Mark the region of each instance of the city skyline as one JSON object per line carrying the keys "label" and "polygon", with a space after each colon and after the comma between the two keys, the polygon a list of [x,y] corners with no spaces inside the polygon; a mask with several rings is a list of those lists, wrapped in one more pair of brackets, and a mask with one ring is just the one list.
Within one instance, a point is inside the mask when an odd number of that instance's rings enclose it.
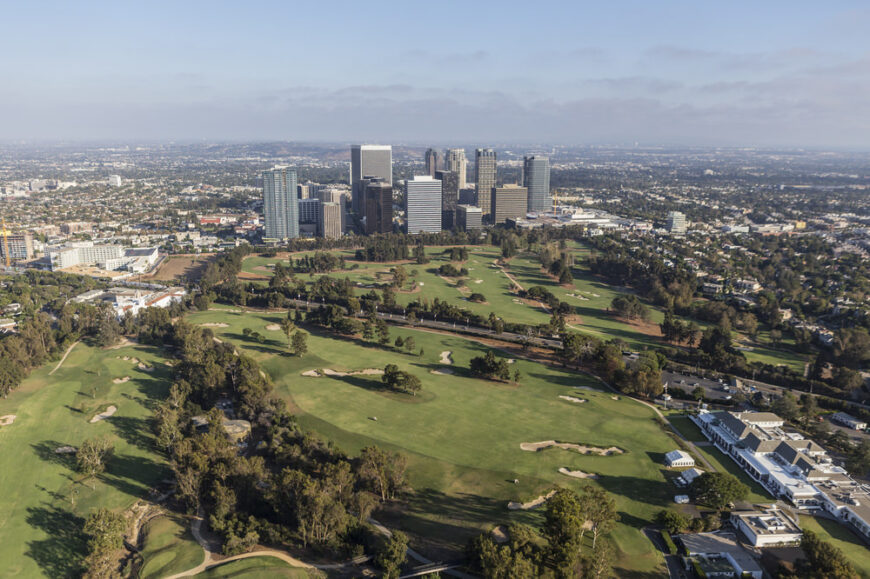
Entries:
{"label": "city skyline", "polygon": [[[425,16],[426,7],[377,2],[330,11],[317,6],[263,2],[256,10],[228,3],[187,3],[182,7],[156,3],[136,7],[96,2],[73,6],[60,3],[16,4],[7,11],[8,31],[0,41],[0,49],[17,57],[0,63],[5,86],[0,95],[3,141],[77,140],[287,140],[389,142],[543,142],[561,144],[754,146],[870,149],[866,135],[870,120],[870,43],[865,34],[870,11],[859,2],[841,2],[834,8],[803,2],[735,3],[699,8],[691,3],[674,1],[652,5],[634,1],[618,7],[559,2],[521,17],[529,40],[518,46],[500,33],[520,22],[516,7],[446,3],[445,10],[464,14],[449,31]],[[383,21],[394,25],[394,42],[353,50],[358,30]],[[297,25],[293,38],[271,33],[287,16]],[[33,43],[27,22],[40,22],[40,43]],[[440,44],[414,48],[428,31]],[[274,69],[294,68],[288,80],[274,79]]]}

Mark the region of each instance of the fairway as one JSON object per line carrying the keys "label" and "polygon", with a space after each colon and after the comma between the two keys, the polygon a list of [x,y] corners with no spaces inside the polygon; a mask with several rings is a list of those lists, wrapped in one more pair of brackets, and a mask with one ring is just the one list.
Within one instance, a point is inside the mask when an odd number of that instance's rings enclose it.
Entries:
{"label": "fairway", "polygon": [[[285,355],[286,340],[282,333],[264,329],[280,320],[281,315],[208,311],[192,314],[187,319],[192,323],[226,323],[227,327],[213,329],[218,337],[234,341],[262,364],[276,382],[277,390],[293,403],[300,422],[353,455],[370,443],[403,452],[409,459],[409,479],[415,490],[402,507],[379,515],[426,540],[428,548],[455,551],[464,547],[466,539],[495,524],[518,521],[541,524],[540,512],[508,511],[507,502],[532,500],[557,484],[578,489],[585,484],[599,485],[614,496],[622,521],[611,535],[621,551],[622,572],[658,570],[662,560],[639,530],[661,508],[671,504],[674,487],[667,483],[662,464],[663,454],[676,446],[655,421],[652,409],[604,390],[593,378],[518,359],[510,367],[523,373],[520,387],[467,377],[469,360],[487,349],[476,342],[441,334],[391,327],[391,336],[413,336],[423,356],[404,354],[316,332],[308,338],[309,354],[301,358]],[[421,378],[424,391],[416,397],[382,392],[378,376],[308,377],[300,374],[313,369],[350,370],[381,368],[391,362]],[[610,456],[586,455],[554,448],[538,452],[523,451],[520,444],[548,440],[606,447],[615,446],[625,452]],[[560,467],[598,474],[598,480],[570,478],[557,472]],[[430,371],[448,368],[440,363],[441,352],[452,352],[454,375],[434,374]],[[247,340],[241,331],[246,327],[268,336],[265,344]],[[558,396],[573,396],[587,401],[575,404]]]}
{"label": "fairway", "polygon": [[196,578],[205,579],[253,578],[276,579],[280,578],[297,579],[307,579],[311,577],[324,577],[322,573],[307,570],[292,566],[285,562],[273,557],[256,557],[233,561],[215,566],[197,575]]}
{"label": "fairway", "polygon": [[189,529],[189,521],[176,513],[167,513],[148,522],[142,529],[143,539],[143,544],[141,552],[143,564],[138,576],[143,579],[155,579],[172,575],[195,567],[203,561],[205,554],[203,549],[194,539]]}
{"label": "fairway", "polygon": [[[85,517],[98,506],[122,511],[170,473],[161,457],[153,451],[149,420],[152,404],[166,395],[169,383],[167,370],[158,350],[137,346],[104,351],[80,343],[72,351],[60,369],[48,376],[55,362],[38,369],[7,399],[0,400],[0,415],[14,414],[18,417],[12,425],[0,427],[0,518],[0,554],[4,577],[60,577],[74,574],[85,549],[81,528]],[[57,447],[80,445],[85,439],[106,435],[114,444],[115,452],[104,473],[94,480],[82,483],[73,468],[74,455],[54,453]],[[109,418],[93,424],[89,419],[111,405],[117,406],[117,412]],[[150,372],[141,370],[132,361],[119,358],[132,356],[154,369]],[[131,377],[127,382],[113,383],[114,378]]]}
{"label": "fairway", "polygon": [[813,531],[823,540],[831,543],[841,549],[860,575],[866,579],[870,578],[870,548],[850,531],[838,522],[819,517],[812,517],[804,515],[800,517],[800,525],[802,529]]}

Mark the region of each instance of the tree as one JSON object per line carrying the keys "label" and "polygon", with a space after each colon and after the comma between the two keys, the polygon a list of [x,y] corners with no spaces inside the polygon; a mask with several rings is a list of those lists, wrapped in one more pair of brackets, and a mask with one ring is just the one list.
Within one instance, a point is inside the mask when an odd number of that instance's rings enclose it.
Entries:
{"label": "tree", "polygon": [[288,341],[288,346],[292,351],[292,336],[296,326],[289,316],[289,311],[288,313],[288,317],[283,320],[280,325]]}
{"label": "tree", "polygon": [[375,446],[362,448],[359,460],[359,475],[363,482],[376,494],[380,496],[381,501],[386,501],[404,488],[405,484],[405,472],[407,461],[405,457],[397,453],[388,453]]}
{"label": "tree", "polygon": [[76,454],[76,461],[77,469],[84,474],[86,478],[91,478],[96,476],[104,471],[108,460],[111,456],[114,449],[112,444],[108,438],[102,437],[85,440],[79,448]]}
{"label": "tree", "polygon": [[389,328],[385,321],[379,318],[376,323],[376,329],[378,336],[378,341],[380,345],[384,346],[389,343]]}
{"label": "tree", "polygon": [[671,534],[675,534],[680,532],[687,528],[690,522],[690,518],[684,514],[668,509],[663,509],[657,513],[655,521]]}
{"label": "tree", "polygon": [[414,350],[415,350],[416,346],[414,338],[412,336],[408,336],[404,341],[404,347],[406,351],[410,353]]}
{"label": "tree", "polygon": [[374,560],[375,564],[384,571],[384,577],[391,578],[398,577],[400,567],[406,561],[409,538],[401,531],[393,531],[387,539],[383,541],[377,550]]}
{"label": "tree", "polygon": [[422,388],[421,381],[415,376],[409,373],[399,369],[395,364],[388,364],[384,369],[384,373],[382,376],[382,382],[391,390],[410,393],[415,396]]}
{"label": "tree", "polygon": [[786,420],[793,421],[798,417],[799,409],[797,398],[789,391],[785,391],[782,396],[778,398],[772,403],[771,408],[772,411]]}
{"label": "tree", "polygon": [[298,356],[301,356],[307,353],[307,336],[304,332],[300,331],[296,331],[292,337],[291,348],[294,354]]}
{"label": "tree", "polygon": [[398,265],[390,270],[393,275],[393,286],[397,288],[403,287],[408,278],[407,273],[405,269],[402,265]]}
{"label": "tree", "polygon": [[705,398],[705,390],[700,386],[696,386],[692,391],[692,395],[693,399],[699,402]]}
{"label": "tree", "polygon": [[515,369],[513,376],[513,381],[518,384],[519,383],[522,376],[520,371],[518,370],[520,369]]}
{"label": "tree", "polygon": [[801,542],[801,548],[805,557],[797,561],[796,570],[798,576],[813,579],[856,579],[858,575],[841,550],[832,544],[822,541],[813,531],[805,530]]}
{"label": "tree", "polygon": [[694,480],[689,488],[690,493],[695,501],[716,509],[721,509],[730,503],[743,499],[749,493],[749,488],[730,473],[721,473],[705,472]]}
{"label": "tree", "polygon": [[562,566],[572,566],[577,561],[582,545],[582,538],[585,533],[588,505],[577,492],[571,489],[559,488],[547,503],[543,531],[548,540],[551,552],[555,560]]}
{"label": "tree", "polygon": [[619,518],[616,508],[615,501],[603,490],[587,484],[584,488],[584,502],[586,505],[586,516],[587,522],[591,527],[591,531],[593,535],[593,549],[595,549],[597,540],[600,535],[608,533],[615,525]]}
{"label": "tree", "polygon": [[126,520],[122,515],[103,508],[89,514],[82,531],[88,536],[88,554],[84,562],[86,570],[84,577],[90,578],[115,577],[118,558],[114,555],[123,545],[123,533],[126,527]]}
{"label": "tree", "polygon": [[777,329],[770,329],[769,336],[770,342],[774,347],[778,347],[780,345],[782,338],[782,332]]}
{"label": "tree", "polygon": [[615,548],[610,541],[600,541],[593,549],[592,556],[584,558],[582,575],[583,579],[603,579],[612,576],[612,569],[616,556]]}
{"label": "tree", "polygon": [[510,371],[506,360],[495,357],[494,353],[490,350],[483,356],[474,357],[470,361],[470,370],[472,375],[493,380],[497,379],[499,380],[506,381],[510,379]]}

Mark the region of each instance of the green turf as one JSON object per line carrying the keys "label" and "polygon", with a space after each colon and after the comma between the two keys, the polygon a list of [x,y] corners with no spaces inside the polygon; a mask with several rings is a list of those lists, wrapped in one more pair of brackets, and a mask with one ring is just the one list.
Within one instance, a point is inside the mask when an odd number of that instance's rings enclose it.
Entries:
{"label": "green turf", "polygon": [[143,545],[141,553],[143,560],[143,565],[139,574],[140,579],[158,578],[172,575],[197,566],[203,561],[204,553],[202,548],[194,539],[189,530],[188,522],[180,516],[175,514],[169,514],[149,521],[143,529]]}
{"label": "green turf", "polygon": [[[55,363],[36,370],[19,389],[0,402],[0,415],[15,414],[17,418],[13,425],[0,427],[0,553],[4,577],[60,577],[74,574],[85,549],[81,532],[84,517],[98,506],[120,511],[128,507],[168,474],[164,459],[153,451],[149,419],[153,403],[166,395],[169,383],[167,371],[157,350],[141,347],[127,347],[115,350],[101,350],[78,344],[60,370],[48,376]],[[101,435],[109,437],[114,444],[115,454],[104,473],[95,480],[82,483],[71,467],[74,460],[70,455],[55,455],[55,448],[66,445],[79,446],[85,439]],[[118,406],[117,414],[94,425],[88,421],[96,412],[110,404]],[[134,356],[155,368],[151,374],[138,369],[129,361],[123,361],[117,356]],[[130,375],[131,381],[114,385],[112,379]]]}
{"label": "green turf", "polygon": [[311,572],[307,570],[292,566],[285,562],[273,557],[256,557],[233,561],[213,567],[195,576],[204,579],[235,578],[242,577],[271,579],[276,578],[306,579],[310,577],[323,577],[320,572]]}
{"label": "green turf", "polygon": [[[352,454],[369,443],[403,451],[409,457],[409,476],[415,491],[396,519],[407,530],[458,550],[469,537],[493,525],[514,520],[540,524],[540,513],[507,511],[507,501],[532,499],[557,484],[578,489],[588,482],[558,474],[559,467],[601,474],[597,484],[614,495],[622,520],[612,535],[621,552],[622,573],[661,571],[662,560],[639,530],[660,508],[670,505],[674,489],[667,481],[662,465],[663,455],[675,445],[656,423],[651,409],[623,397],[615,401],[589,377],[521,360],[510,366],[523,374],[519,388],[471,378],[465,372],[471,357],[484,353],[484,346],[461,338],[420,331],[391,329],[392,337],[412,335],[425,354],[419,357],[361,344],[351,339],[339,339],[317,332],[309,337],[309,354],[301,358],[285,355],[286,341],[281,333],[264,329],[280,320],[280,314],[228,313],[211,311],[188,315],[192,323],[226,323],[229,327],[212,329],[222,339],[232,340],[257,359],[275,380],[278,392],[291,400],[299,412],[299,421]],[[309,369],[357,370],[369,367],[380,368],[392,362],[422,378],[424,391],[419,397],[387,394],[379,389],[379,377],[361,376],[310,378],[300,374]],[[555,448],[538,453],[521,451],[519,444],[550,439],[626,449],[626,454],[614,456],[585,456]],[[429,371],[440,368],[440,352],[451,351],[456,375],[434,375]],[[244,339],[245,326],[268,336],[265,345]],[[559,400],[559,395],[572,395],[589,400],[583,405]],[[574,390],[579,386],[597,390]]]}
{"label": "green turf", "polygon": [[708,440],[697,425],[693,423],[689,417],[684,415],[668,416],[668,421],[688,440],[692,442],[707,442]]}
{"label": "green turf", "polygon": [[803,529],[813,531],[823,540],[832,544],[841,549],[862,577],[870,579],[870,549],[846,527],[835,521],[819,517],[800,516],[800,524]]}

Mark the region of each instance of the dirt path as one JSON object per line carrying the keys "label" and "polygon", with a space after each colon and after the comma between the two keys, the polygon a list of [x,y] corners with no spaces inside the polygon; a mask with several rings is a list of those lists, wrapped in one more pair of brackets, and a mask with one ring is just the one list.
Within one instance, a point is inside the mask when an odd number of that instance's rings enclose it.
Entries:
{"label": "dirt path", "polygon": [[67,357],[75,346],[80,342],[78,341],[72,343],[54,369],[51,370],[48,375],[53,375],[62,365],[67,358]]}

